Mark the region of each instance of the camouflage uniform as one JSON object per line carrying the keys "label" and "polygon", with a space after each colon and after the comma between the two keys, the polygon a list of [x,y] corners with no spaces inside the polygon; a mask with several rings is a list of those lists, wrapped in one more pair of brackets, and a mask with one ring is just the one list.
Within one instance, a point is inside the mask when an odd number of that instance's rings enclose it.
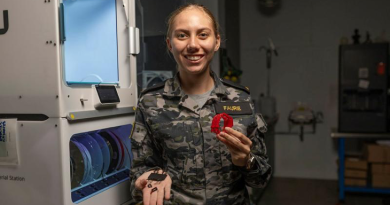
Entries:
{"label": "camouflage uniform", "polygon": [[[223,204],[236,205],[249,204],[249,197],[245,185],[256,188],[263,188],[271,176],[271,167],[267,164],[266,148],[264,142],[265,122],[253,112],[254,108],[248,91],[243,87],[222,81],[211,72],[215,82],[215,86],[204,106],[200,106],[181,90],[178,75],[162,84],[154,87],[143,92],[139,100],[134,128],[131,139],[132,145],[132,151],[134,158],[131,171],[131,191],[133,198],[133,204],[142,202],[142,192],[134,188],[136,179],[145,172],[156,167],[166,168],[167,172],[172,179],[171,199],[163,204],[210,204],[214,205]],[[230,153],[225,145],[216,138],[216,134],[211,132],[211,123],[215,113],[214,103],[222,101],[227,102],[249,102],[252,115],[231,115],[234,120],[234,128],[249,137],[253,143],[251,151],[256,160],[254,168],[248,171],[243,167],[239,167],[232,164]]]}

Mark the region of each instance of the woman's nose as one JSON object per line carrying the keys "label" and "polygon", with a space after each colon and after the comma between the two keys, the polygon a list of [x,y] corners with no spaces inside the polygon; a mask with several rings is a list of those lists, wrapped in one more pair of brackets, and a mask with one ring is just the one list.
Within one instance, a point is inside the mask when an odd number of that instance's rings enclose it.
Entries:
{"label": "woman's nose", "polygon": [[197,38],[195,37],[191,37],[188,43],[187,47],[188,51],[197,51],[195,50],[199,49],[199,43]]}

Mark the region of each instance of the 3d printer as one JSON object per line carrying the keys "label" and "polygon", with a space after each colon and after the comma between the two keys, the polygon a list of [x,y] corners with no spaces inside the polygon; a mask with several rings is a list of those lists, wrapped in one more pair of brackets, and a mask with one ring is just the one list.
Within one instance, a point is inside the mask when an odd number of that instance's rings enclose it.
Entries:
{"label": "3d printer", "polygon": [[3,0],[0,3],[0,15],[0,21],[4,21],[4,28],[0,30],[0,121],[2,125],[0,148],[0,183],[1,205],[18,205],[27,204],[32,205],[53,204],[57,205],[86,204],[107,204],[118,205],[125,204],[130,199],[129,186],[129,174],[131,155],[129,136],[131,132],[137,98],[136,67],[136,55],[139,51],[138,31],[135,25],[134,0],[59,0],[25,1]]}

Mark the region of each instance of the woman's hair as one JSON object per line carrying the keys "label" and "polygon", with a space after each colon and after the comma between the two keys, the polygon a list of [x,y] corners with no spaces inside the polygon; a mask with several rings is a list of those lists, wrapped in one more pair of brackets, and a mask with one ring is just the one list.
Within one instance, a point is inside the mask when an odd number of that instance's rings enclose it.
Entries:
{"label": "woman's hair", "polygon": [[190,3],[191,4],[186,4],[181,6],[171,13],[167,21],[167,31],[166,38],[170,38],[170,36],[172,33],[172,26],[177,15],[181,13],[183,11],[187,9],[195,8],[200,10],[204,12],[209,16],[211,20],[213,25],[213,29],[216,37],[220,34],[219,31],[219,25],[211,11],[203,5]]}

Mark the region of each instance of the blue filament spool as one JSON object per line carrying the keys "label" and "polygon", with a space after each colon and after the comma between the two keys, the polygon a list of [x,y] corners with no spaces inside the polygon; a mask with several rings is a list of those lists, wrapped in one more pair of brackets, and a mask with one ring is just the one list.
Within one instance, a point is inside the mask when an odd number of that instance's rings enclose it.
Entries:
{"label": "blue filament spool", "polygon": [[95,139],[99,146],[102,153],[103,161],[102,174],[101,172],[102,177],[106,174],[109,168],[110,164],[110,150],[107,144],[103,138],[103,137],[96,133],[90,133],[91,136]]}
{"label": "blue filament spool", "polygon": [[86,134],[75,137],[75,140],[81,143],[86,148],[85,152],[89,160],[89,164],[88,164],[91,169],[91,170],[87,169],[88,173],[88,177],[93,179],[97,179],[102,176],[103,166],[103,159],[102,152],[99,145],[95,139],[91,136],[87,134]]}

